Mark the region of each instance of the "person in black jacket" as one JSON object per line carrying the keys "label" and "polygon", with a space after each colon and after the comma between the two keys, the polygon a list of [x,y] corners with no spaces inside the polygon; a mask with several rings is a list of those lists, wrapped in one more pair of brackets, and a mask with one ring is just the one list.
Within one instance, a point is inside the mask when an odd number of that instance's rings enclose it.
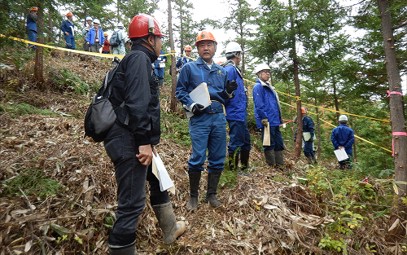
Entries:
{"label": "person in black jacket", "polygon": [[115,108],[117,120],[104,141],[105,150],[114,164],[117,184],[117,193],[118,205],[116,213],[116,221],[110,233],[108,242],[110,254],[133,255],[136,251],[136,231],[137,223],[144,208],[146,199],[145,188],[146,179],[150,183],[150,202],[163,232],[164,243],[171,243],[185,231],[185,222],[177,222],[167,191],[161,192],[159,182],[152,172],[151,165],[155,146],[160,142],[160,109],[158,80],[152,74],[152,64],[160,54],[163,35],[156,20],[151,16],[144,14],[134,16],[129,26],[129,37],[132,41],[132,49],[121,61],[112,82],[112,94],[110,99]]}

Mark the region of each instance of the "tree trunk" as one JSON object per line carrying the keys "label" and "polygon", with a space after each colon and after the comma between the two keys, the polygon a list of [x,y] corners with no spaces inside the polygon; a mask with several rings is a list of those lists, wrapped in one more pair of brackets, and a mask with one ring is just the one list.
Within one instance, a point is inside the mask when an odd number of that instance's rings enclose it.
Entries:
{"label": "tree trunk", "polygon": [[[391,17],[387,0],[378,0],[378,3],[381,16],[381,25],[384,44],[384,48],[386,59],[386,67],[388,78],[390,94],[390,112],[394,146],[395,174],[395,181],[403,182],[407,182],[407,139],[406,130],[404,126],[405,120],[403,105],[403,101],[401,85],[401,79],[396,57]],[[399,191],[399,196],[404,196],[407,191],[407,185],[398,183]]]}
{"label": "tree trunk", "polygon": [[[36,51],[35,61],[34,72],[34,76],[36,85],[38,89],[43,90],[45,89],[44,79],[43,72],[43,47],[36,46]],[[43,12],[44,14],[43,5],[39,3],[38,8],[39,6],[37,25],[37,33],[38,38],[37,42],[40,43],[44,43],[43,29],[44,27]]]}
{"label": "tree trunk", "polygon": [[294,15],[291,0],[289,1],[290,13],[290,17],[291,39],[291,55],[293,62],[293,70],[295,90],[297,109],[297,123],[298,127],[297,132],[295,146],[295,153],[294,157],[297,159],[300,157],[302,148],[302,136],[303,124],[301,110],[301,104],[300,95],[301,97],[299,78],[299,64],[298,57],[296,51],[296,34],[294,24]]}
{"label": "tree trunk", "polygon": [[175,95],[177,78],[176,73],[176,66],[175,68],[176,63],[176,59],[174,53],[175,52],[174,47],[174,43],[172,25],[172,17],[171,0],[168,0],[168,21],[169,35],[169,39],[171,51],[171,70],[172,88],[170,105],[170,109],[172,112],[176,112],[176,105],[177,101]]}
{"label": "tree trunk", "polygon": [[[390,9],[388,0],[377,0],[381,19],[381,27],[384,45],[385,61],[388,79],[390,95],[390,113],[393,141],[393,149],[395,173],[395,182],[397,186],[397,191],[398,199],[396,199],[392,209],[392,215],[389,224],[393,224],[398,218],[402,223],[407,219],[406,206],[402,203],[401,198],[406,195],[407,189],[406,180],[407,182],[407,137],[406,128],[404,127],[405,119],[403,105],[403,101],[401,85],[401,79],[396,57]],[[398,227],[394,228],[389,234],[395,236],[393,237],[405,236],[405,229],[399,223]]]}

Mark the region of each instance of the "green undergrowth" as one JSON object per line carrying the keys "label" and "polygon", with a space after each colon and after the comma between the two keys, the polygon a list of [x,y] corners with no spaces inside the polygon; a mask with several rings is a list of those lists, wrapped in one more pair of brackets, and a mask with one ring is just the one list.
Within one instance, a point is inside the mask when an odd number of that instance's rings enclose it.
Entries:
{"label": "green undergrowth", "polygon": [[352,249],[360,250],[362,248],[373,253],[375,248],[365,241],[365,243],[356,240],[364,240],[359,238],[368,226],[376,225],[378,221],[384,220],[384,216],[389,215],[393,196],[393,179],[378,179],[366,175],[366,171],[357,168],[352,170],[328,170],[322,167],[315,167],[307,170],[306,175],[307,185],[317,196],[322,203],[327,208],[326,214],[333,220],[325,226],[324,236],[319,243],[319,247],[325,250],[348,254],[348,245],[352,245]]}
{"label": "green undergrowth", "polygon": [[58,116],[58,114],[48,109],[41,109],[27,103],[15,103],[17,104],[11,103],[1,103],[0,101],[0,113],[7,113],[11,115],[13,117],[15,117],[23,115],[35,114],[47,116]]}
{"label": "green undergrowth", "polygon": [[4,191],[4,195],[8,195],[12,196],[24,194],[28,196],[35,196],[39,197],[43,199],[50,196],[55,196],[61,190],[62,186],[59,182],[46,176],[42,170],[36,169],[24,169],[23,171],[14,177],[9,179],[2,182],[2,188]]}
{"label": "green undergrowth", "polygon": [[176,114],[171,113],[169,112],[161,111],[161,137],[165,139],[171,139],[174,143],[185,146],[191,146],[191,142],[189,134],[189,130],[188,121],[186,118],[182,118]]}

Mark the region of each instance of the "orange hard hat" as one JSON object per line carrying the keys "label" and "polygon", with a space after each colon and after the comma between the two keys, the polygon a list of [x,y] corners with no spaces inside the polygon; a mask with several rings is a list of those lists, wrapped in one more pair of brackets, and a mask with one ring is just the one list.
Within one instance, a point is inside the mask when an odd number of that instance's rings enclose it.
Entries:
{"label": "orange hard hat", "polygon": [[307,109],[305,107],[301,107],[301,112],[302,114],[306,114],[307,113]]}
{"label": "orange hard hat", "polygon": [[145,14],[139,14],[135,16],[134,16],[129,25],[129,33],[128,31],[129,38],[140,38],[144,37],[148,35],[153,35],[161,37],[165,35],[161,33],[159,25],[156,19],[153,17],[149,15]]}
{"label": "orange hard hat", "polygon": [[217,43],[217,42],[215,38],[211,32],[204,30],[199,32],[198,33],[198,34],[196,38],[195,46],[197,46],[198,43],[202,41],[213,41],[216,45]]}
{"label": "orange hard hat", "polygon": [[73,13],[72,12],[68,12],[66,15],[66,17],[72,17],[73,15]]}
{"label": "orange hard hat", "polygon": [[192,47],[190,45],[186,45],[184,48],[184,51],[188,52],[189,50],[189,52],[192,51]]}
{"label": "orange hard hat", "polygon": [[39,8],[35,6],[34,6],[30,8],[30,11],[38,11]]}

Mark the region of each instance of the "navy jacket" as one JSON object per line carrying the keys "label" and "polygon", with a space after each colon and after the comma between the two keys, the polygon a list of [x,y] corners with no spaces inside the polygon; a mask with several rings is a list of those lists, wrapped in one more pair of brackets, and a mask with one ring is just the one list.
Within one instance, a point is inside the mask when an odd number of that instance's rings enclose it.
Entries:
{"label": "navy jacket", "polygon": [[347,154],[352,155],[352,148],[354,141],[354,133],[353,129],[352,129],[345,124],[340,124],[340,125],[332,130],[331,139],[333,145],[335,150],[338,149],[339,145],[344,147]]}

